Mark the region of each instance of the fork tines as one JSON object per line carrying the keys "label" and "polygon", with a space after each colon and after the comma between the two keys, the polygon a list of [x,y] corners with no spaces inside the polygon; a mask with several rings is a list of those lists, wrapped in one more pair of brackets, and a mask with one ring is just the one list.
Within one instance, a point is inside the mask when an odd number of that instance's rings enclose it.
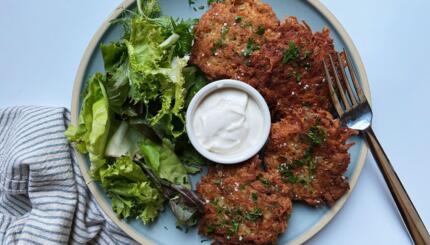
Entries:
{"label": "fork tines", "polygon": [[[366,99],[359,83],[350,59],[347,54],[345,50],[340,53],[336,53],[334,60],[332,55],[328,55],[329,65],[327,65],[326,58],[323,62],[326,78],[329,86],[330,92],[334,106],[340,118],[344,113],[345,113],[356,107],[360,104],[365,102]],[[351,81],[354,87],[353,89],[351,85]],[[347,74],[349,74],[350,79],[349,80]],[[336,83],[334,85],[333,79]]]}

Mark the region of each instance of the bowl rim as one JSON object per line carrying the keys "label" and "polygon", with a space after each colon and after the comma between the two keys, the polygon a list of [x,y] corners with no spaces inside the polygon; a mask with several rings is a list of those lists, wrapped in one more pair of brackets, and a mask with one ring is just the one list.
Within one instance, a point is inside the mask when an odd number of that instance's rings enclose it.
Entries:
{"label": "bowl rim", "polygon": [[[247,160],[259,152],[267,140],[270,132],[271,120],[270,112],[267,104],[263,97],[256,89],[242,81],[231,79],[220,79],[212,82],[206,85],[194,95],[186,111],[186,129],[189,138],[192,144],[197,151],[206,158],[214,162],[225,164],[233,164],[242,162]],[[239,154],[235,153],[232,157],[224,157],[219,154],[213,153],[203,147],[194,132],[193,122],[192,119],[198,107],[206,97],[219,90],[223,90],[224,89],[232,89],[241,91],[245,93],[255,101],[260,110],[263,123],[263,127],[257,143]]]}
{"label": "bowl rim", "polygon": [[[72,95],[71,108],[71,123],[78,124],[80,91],[85,77],[85,71],[99,42],[109,27],[110,21],[117,18],[122,12],[133,4],[136,0],[124,0],[118,6],[101,25],[94,35],[86,48],[78,68],[74,82]],[[144,244],[157,244],[155,242],[134,230],[129,224],[118,218],[107,201],[98,190],[96,184],[89,174],[89,170],[86,165],[86,161],[83,154],[81,154],[74,149],[74,152],[82,175],[91,193],[100,207],[103,213],[106,215],[127,234],[138,242]],[[288,243],[291,245],[297,245],[303,243],[311,238],[330,222],[343,206],[348,199],[356,185],[359,177],[364,166],[368,148],[366,144],[362,144],[360,151],[359,149],[357,164],[349,181],[350,187],[349,191],[330,208],[319,221],[305,232]],[[363,91],[371,104],[371,95],[367,76],[364,65],[357,49],[352,40],[344,28],[334,15],[318,0],[307,0],[307,2],[329,22],[339,35],[341,39],[345,44],[354,63],[363,86]]]}

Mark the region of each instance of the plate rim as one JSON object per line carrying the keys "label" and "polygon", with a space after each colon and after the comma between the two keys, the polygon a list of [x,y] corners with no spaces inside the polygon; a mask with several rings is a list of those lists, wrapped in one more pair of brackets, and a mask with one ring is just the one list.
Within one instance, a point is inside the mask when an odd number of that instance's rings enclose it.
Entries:
{"label": "plate rim", "polygon": [[[111,20],[115,19],[126,9],[136,1],[134,0],[123,0],[108,17],[103,22],[91,39],[85,50],[79,65],[74,82],[72,95],[71,108],[71,121],[74,125],[78,122],[79,102],[81,85],[84,81],[85,72],[93,53],[102,37],[109,27]],[[350,190],[329,209],[320,220],[305,232],[288,243],[294,245],[302,244],[311,238],[329,223],[336,215],[348,199],[356,185],[365,163],[368,150],[367,144],[362,144],[358,157],[357,164],[349,181]],[[146,244],[157,244],[155,242],[132,229],[130,225],[118,218],[112,209],[110,204],[106,201],[98,191],[96,184],[89,174],[89,170],[86,165],[84,155],[73,149],[82,175],[88,188],[105,215],[106,215],[115,223],[127,234],[139,243]],[[345,44],[353,60],[362,83],[364,92],[370,103],[371,101],[371,95],[367,76],[364,65],[358,51],[351,38],[341,24],[330,10],[319,0],[306,0],[313,7],[331,24]]]}

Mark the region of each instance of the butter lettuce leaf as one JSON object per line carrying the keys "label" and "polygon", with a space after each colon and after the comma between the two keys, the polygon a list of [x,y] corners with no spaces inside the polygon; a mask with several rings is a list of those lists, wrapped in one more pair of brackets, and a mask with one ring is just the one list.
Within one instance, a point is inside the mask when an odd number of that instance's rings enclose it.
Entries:
{"label": "butter lettuce leaf", "polygon": [[105,155],[109,157],[114,157],[118,158],[124,156],[129,156],[134,157],[136,153],[140,150],[140,144],[143,136],[134,128],[130,126],[128,122],[122,121],[117,129],[113,133],[108,142],[105,151]]}
{"label": "butter lettuce leaf", "polygon": [[140,152],[143,156],[146,164],[161,178],[169,181],[176,184],[182,185],[188,188],[191,188],[190,181],[186,169],[177,156],[174,151],[171,144],[168,140],[163,140],[163,143],[161,145],[153,142],[146,138],[141,145]]}
{"label": "butter lettuce leaf", "polygon": [[81,110],[79,117],[77,126],[70,125],[66,131],[65,134],[69,141],[74,143],[78,151],[82,153],[89,153],[89,157],[92,163],[90,169],[93,176],[97,176],[97,170],[105,164],[104,153],[109,131],[110,125],[109,104],[106,92],[103,83],[107,77],[99,73],[97,73],[90,78],[88,85],[84,93],[84,97]]}

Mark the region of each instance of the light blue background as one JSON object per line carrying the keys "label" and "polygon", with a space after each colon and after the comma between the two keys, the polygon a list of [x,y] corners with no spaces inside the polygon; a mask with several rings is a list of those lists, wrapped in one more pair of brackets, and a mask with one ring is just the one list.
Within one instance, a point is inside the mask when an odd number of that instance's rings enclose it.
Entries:
{"label": "light blue background", "polygon": [[[351,36],[360,52],[368,74],[371,88],[375,116],[374,129],[427,226],[430,227],[430,200],[427,181],[430,171],[430,134],[427,126],[430,120],[429,97],[430,88],[429,67],[430,63],[427,58],[430,54],[430,32],[428,16],[430,1],[424,0],[399,1],[379,0],[345,1],[323,0],[324,4],[336,15]],[[0,0],[0,106],[32,104],[70,107],[71,93],[75,74],[85,48],[94,33],[102,22],[121,1],[117,0],[96,1],[92,0],[55,0],[33,1]],[[406,244],[410,243],[397,214],[396,208],[372,158],[368,157],[366,165],[355,189],[344,207],[328,226],[315,236],[308,244]]]}

